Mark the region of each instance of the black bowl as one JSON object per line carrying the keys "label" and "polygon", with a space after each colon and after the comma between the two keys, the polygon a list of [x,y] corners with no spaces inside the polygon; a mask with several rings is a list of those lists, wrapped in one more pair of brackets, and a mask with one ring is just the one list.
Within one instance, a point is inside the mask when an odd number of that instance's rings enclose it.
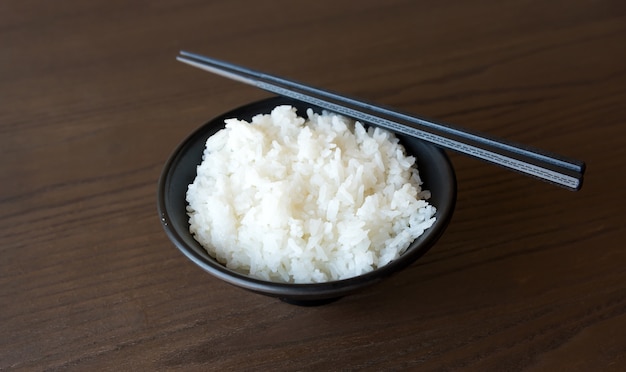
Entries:
{"label": "black bowl", "polygon": [[193,182],[196,175],[196,168],[200,163],[207,138],[223,128],[225,119],[234,118],[250,121],[253,116],[260,113],[268,113],[277,105],[288,104],[297,108],[300,115],[305,117],[307,107],[321,113],[320,108],[284,97],[274,97],[246,105],[216,117],[195,131],[178,146],[165,164],[158,185],[158,209],[162,224],[168,236],[180,251],[197,265],[214,276],[231,284],[259,294],[277,297],[286,302],[301,305],[317,305],[329,302],[381,281],[411,264],[429,250],[443,233],[452,216],[456,200],[456,177],[452,166],[444,151],[432,145],[412,137],[398,136],[408,153],[416,156],[419,172],[424,183],[423,188],[431,191],[432,196],[429,202],[437,208],[436,222],[411,244],[407,250],[397,259],[384,266],[363,275],[347,279],[313,284],[295,284],[271,282],[250,277],[227,268],[209,255],[190,233],[187,212],[186,192],[189,184]]}

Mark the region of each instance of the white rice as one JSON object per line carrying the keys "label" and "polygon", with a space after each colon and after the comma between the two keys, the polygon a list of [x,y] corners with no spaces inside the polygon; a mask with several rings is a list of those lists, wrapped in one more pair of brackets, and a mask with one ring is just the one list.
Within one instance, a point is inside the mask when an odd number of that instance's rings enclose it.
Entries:
{"label": "white rice", "polygon": [[414,157],[408,156],[393,134],[379,128],[364,129],[362,124],[332,113],[317,114],[307,110],[308,120],[297,116],[295,108],[288,106],[278,106],[269,114],[255,116],[250,123],[234,119],[226,120],[226,127],[208,139],[202,162],[197,168],[197,176],[188,189],[187,196],[190,231],[207,252],[229,268],[256,278],[277,282],[310,283],[344,279],[366,273],[399,257],[415,238],[434,223],[435,208],[424,201],[430,197],[429,191],[422,191]]}

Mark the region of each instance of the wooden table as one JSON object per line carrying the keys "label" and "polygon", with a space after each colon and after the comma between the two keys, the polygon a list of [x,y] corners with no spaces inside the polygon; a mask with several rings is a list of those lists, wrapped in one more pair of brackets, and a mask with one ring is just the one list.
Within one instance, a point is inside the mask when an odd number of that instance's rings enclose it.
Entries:
{"label": "wooden table", "polygon": [[[42,1],[4,0],[0,8],[0,370],[319,370],[626,370],[626,195],[626,3],[617,0],[533,1],[276,1]],[[254,68],[586,161],[588,168],[582,191],[572,192],[457,154],[450,154],[458,175],[458,203],[454,218],[440,242],[417,263],[383,283],[326,306],[303,308],[238,289],[211,277],[185,258],[167,239],[156,212],[156,184],[166,158],[186,135],[214,116],[270,94],[178,63],[174,57],[182,48]]]}

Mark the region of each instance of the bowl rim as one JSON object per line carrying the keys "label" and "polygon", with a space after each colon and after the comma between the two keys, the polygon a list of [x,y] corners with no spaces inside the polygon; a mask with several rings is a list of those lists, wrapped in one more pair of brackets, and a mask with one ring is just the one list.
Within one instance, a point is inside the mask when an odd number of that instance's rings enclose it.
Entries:
{"label": "bowl rim", "polygon": [[268,281],[252,277],[228,268],[213,258],[198,244],[205,254],[201,254],[187,245],[180,232],[170,223],[172,215],[168,209],[168,191],[172,182],[172,173],[176,170],[174,166],[185,151],[201,133],[207,132],[207,128],[224,124],[223,119],[227,117],[236,117],[239,112],[249,110],[255,107],[273,107],[283,103],[320,109],[319,107],[281,96],[275,96],[248,103],[216,116],[195,129],[178,144],[167,159],[162,169],[157,186],[157,207],[162,226],[171,242],[189,259],[206,272],[230,284],[255,292],[276,297],[307,299],[315,299],[341,296],[366,286],[377,283],[409,266],[428,251],[442,235],[451,219],[455,208],[457,195],[457,180],[452,163],[444,150],[431,144],[422,143],[446,165],[442,170],[446,172],[450,187],[444,199],[449,201],[444,210],[437,206],[437,214],[443,215],[443,219],[438,218],[434,225],[427,229],[423,235],[416,239],[422,239],[422,244],[414,248],[409,247],[399,258],[369,272],[355,277],[318,283],[288,283]]}

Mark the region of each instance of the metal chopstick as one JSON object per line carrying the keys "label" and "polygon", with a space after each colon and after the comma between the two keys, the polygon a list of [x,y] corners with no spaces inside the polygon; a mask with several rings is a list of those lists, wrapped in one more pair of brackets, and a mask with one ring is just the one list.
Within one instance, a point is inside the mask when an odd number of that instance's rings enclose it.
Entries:
{"label": "metal chopstick", "polygon": [[496,138],[480,133],[428,120],[391,109],[285,79],[212,58],[181,50],[177,60],[198,68],[278,94],[311,104],[334,112],[348,116],[367,124],[374,125],[402,134],[412,136],[444,148],[468,155],[571,190],[579,190],[582,186],[585,162],[568,158],[542,150]]}

